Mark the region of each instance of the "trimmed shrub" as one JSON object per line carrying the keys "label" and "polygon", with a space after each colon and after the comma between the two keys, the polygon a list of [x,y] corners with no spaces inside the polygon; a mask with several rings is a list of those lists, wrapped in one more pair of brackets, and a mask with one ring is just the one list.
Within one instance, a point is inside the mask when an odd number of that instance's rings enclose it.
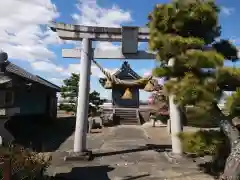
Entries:
{"label": "trimmed shrub", "polygon": [[182,132],[179,136],[182,141],[183,147],[184,152],[188,153],[192,153],[197,155],[198,156],[208,155],[212,155],[216,154],[218,150],[226,141],[226,139],[223,133],[219,131],[213,130],[200,130],[196,132]]}
{"label": "trimmed shrub", "polygon": [[156,116],[156,119],[161,121],[162,123],[167,124],[168,118],[169,120],[169,115],[162,115],[160,114]]}

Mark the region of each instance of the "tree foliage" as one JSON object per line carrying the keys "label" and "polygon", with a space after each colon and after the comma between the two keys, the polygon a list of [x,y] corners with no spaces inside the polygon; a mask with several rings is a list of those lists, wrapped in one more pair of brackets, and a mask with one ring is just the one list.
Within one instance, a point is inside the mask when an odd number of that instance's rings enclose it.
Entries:
{"label": "tree foliage", "polygon": [[[65,110],[69,112],[76,112],[77,105],[78,91],[78,85],[80,77],[79,74],[72,73],[70,77],[64,80],[64,84],[61,88],[61,97],[64,99],[65,103],[62,103],[60,106],[62,110]],[[100,94],[98,92],[94,91],[90,93],[89,94],[89,110],[90,112],[95,110],[98,109],[99,105],[104,104],[102,103],[106,100],[100,98]]]}
{"label": "tree foliage", "polygon": [[225,104],[225,108],[227,112],[233,116],[239,116],[240,114],[240,91],[238,88],[237,91],[232,94],[232,95],[228,97],[226,102]]}
{"label": "tree foliage", "polygon": [[[240,84],[240,71],[238,68],[224,67],[224,60],[229,60],[235,63],[238,59],[238,55],[237,48],[227,40],[220,39],[221,32],[221,28],[219,24],[218,17],[220,10],[214,0],[175,0],[169,3],[156,5],[153,11],[149,16],[149,20],[148,24],[150,31],[150,40],[149,45],[151,50],[157,52],[157,59],[161,62],[159,67],[156,68],[153,73],[157,76],[162,77],[167,77],[170,79],[164,86],[165,92],[175,95],[175,103],[181,108],[191,104],[197,111],[195,112],[208,113],[215,119],[219,120],[219,124],[222,130],[230,142],[230,153],[226,161],[224,172],[222,176],[223,179],[239,179],[240,175],[240,158],[239,154],[240,150],[240,134],[238,130],[231,121],[228,121],[229,117],[234,116],[239,116],[239,110],[240,90],[229,97],[225,107],[229,109],[229,116],[224,115],[217,106],[224,90],[228,90],[235,91]],[[170,62],[174,62],[172,66],[166,66]],[[221,159],[217,156],[216,160]]]}
{"label": "tree foliage", "polygon": [[[164,87],[167,93],[171,93],[176,95],[175,101],[179,106],[193,105],[199,108],[209,109],[210,108],[219,101],[225,86],[234,86],[239,85],[240,81],[236,81],[240,75],[239,70],[224,67],[224,60],[237,61],[237,48],[227,40],[218,40],[221,33],[221,28],[218,21],[219,8],[214,1],[208,0],[176,0],[169,3],[156,5],[153,11],[149,16],[150,40],[149,45],[151,49],[157,53],[157,58],[161,63],[153,72],[156,76],[163,77],[170,77],[174,80],[169,80]],[[174,59],[174,63],[173,67],[168,67],[167,64],[172,57]],[[232,84],[231,80],[235,80]]]}

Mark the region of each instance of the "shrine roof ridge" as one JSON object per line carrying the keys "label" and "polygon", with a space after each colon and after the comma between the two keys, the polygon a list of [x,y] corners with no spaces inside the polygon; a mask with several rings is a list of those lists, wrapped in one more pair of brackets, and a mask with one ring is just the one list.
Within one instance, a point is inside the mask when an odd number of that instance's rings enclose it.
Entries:
{"label": "shrine roof ridge", "polygon": [[112,74],[116,76],[119,75],[122,71],[126,71],[127,70],[129,74],[130,74],[136,79],[138,79],[143,78],[135,72],[131,67],[129,63],[126,61],[124,61],[124,62],[121,67],[122,68],[120,68]]}

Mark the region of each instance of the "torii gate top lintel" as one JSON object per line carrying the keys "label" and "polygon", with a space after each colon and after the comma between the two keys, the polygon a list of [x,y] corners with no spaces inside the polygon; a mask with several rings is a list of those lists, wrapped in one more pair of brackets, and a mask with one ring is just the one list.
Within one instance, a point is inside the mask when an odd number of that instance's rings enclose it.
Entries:
{"label": "torii gate top lintel", "polygon": [[[149,28],[145,27],[131,26],[113,27],[107,27],[91,26],[77,25],[61,23],[52,23],[50,27],[52,31],[59,32],[57,33],[65,31],[66,32],[84,33],[93,34],[91,33],[98,34],[102,34],[117,35],[121,35],[123,31],[137,31],[139,35],[144,35],[147,37],[149,34]],[[115,38],[117,42],[118,41],[117,38],[108,37],[108,39],[104,38],[101,36],[94,38],[88,37],[94,40],[98,40],[102,41],[106,40],[107,41],[116,41],[114,40]],[[148,40],[140,38],[139,41],[143,42]],[[80,39],[72,39],[75,40],[80,40],[85,37],[83,37],[79,36]]]}
{"label": "torii gate top lintel", "polygon": [[[155,54],[150,52],[142,51],[138,51],[138,42],[148,42],[149,38],[149,29],[146,27],[129,26],[115,27],[101,27],[76,25],[60,23],[53,23],[50,28],[54,31],[57,32],[59,37],[64,40],[74,40],[80,41],[85,38],[95,41],[121,42],[122,42],[122,46],[121,50],[109,50],[103,52],[97,50],[94,54],[94,58],[99,59],[155,59]],[[67,49],[63,49],[63,57],[70,58],[75,58],[80,56],[79,51]],[[110,56],[106,56],[107,53]]]}

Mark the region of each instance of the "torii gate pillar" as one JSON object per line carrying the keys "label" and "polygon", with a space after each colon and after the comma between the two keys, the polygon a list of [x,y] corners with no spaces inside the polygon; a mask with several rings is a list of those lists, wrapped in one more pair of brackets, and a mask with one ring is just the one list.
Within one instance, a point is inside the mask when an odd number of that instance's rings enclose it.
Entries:
{"label": "torii gate pillar", "polygon": [[[181,114],[179,110],[179,108],[174,102],[174,100],[175,96],[171,94],[169,96],[169,103],[170,121],[171,136],[172,144],[172,153],[175,155],[181,155],[183,152],[181,141],[178,135],[181,131],[182,133],[182,127]],[[174,58],[170,58],[172,59],[169,59],[168,66],[170,66],[170,67],[174,65]]]}
{"label": "torii gate pillar", "polygon": [[91,66],[92,46],[92,42],[89,38],[84,38],[82,41],[82,51],[81,56],[80,73],[81,71],[79,85],[78,90],[79,88],[78,95],[77,109],[76,120],[75,132],[74,143],[74,152],[83,152],[87,151],[86,143],[87,133],[87,127],[88,113],[89,103],[88,105],[89,99],[89,95],[90,85],[89,81],[90,81]]}

